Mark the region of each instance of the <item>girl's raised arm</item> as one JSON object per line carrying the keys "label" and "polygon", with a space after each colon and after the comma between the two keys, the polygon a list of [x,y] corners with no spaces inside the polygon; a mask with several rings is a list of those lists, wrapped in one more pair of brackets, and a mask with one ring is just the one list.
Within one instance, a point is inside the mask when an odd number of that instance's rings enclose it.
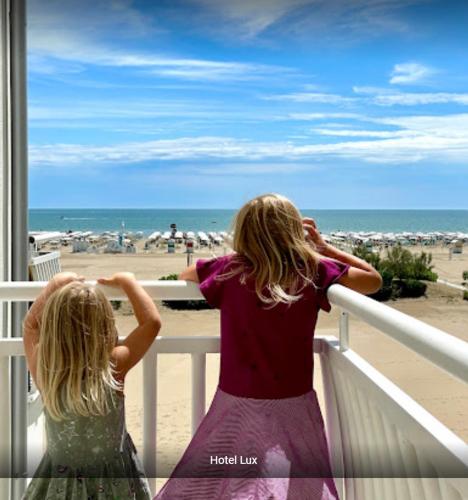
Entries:
{"label": "girl's raised arm", "polygon": [[369,264],[365,261],[353,255],[340,250],[328,244],[322,251],[323,256],[342,262],[351,266],[346,274],[343,275],[338,281],[338,283],[359,292],[363,294],[371,294],[376,292],[382,287],[382,279],[380,274]]}
{"label": "girl's raised arm", "polygon": [[100,278],[97,283],[108,286],[120,287],[126,294],[133,308],[136,318],[138,322],[138,326],[125,338],[124,341],[114,348],[112,355],[116,363],[116,369],[120,378],[124,378],[126,374],[133,366],[139,362],[150,347],[158,333],[161,327],[161,318],[158,310],[152,299],[137,281],[132,273],[126,273],[122,272],[114,275],[110,278]]}
{"label": "girl's raised arm", "polygon": [[36,299],[25,317],[23,324],[23,341],[28,368],[34,381],[36,381],[37,345],[39,341],[40,322],[42,317],[43,310],[47,300],[53,292],[71,282],[78,280],[83,280],[77,274],[69,272],[64,272],[56,275],[47,285]]}
{"label": "girl's raised arm", "polygon": [[188,267],[183,271],[180,273],[179,278],[181,280],[185,280],[192,281],[198,283],[199,283],[199,280],[196,268],[196,264],[192,264],[192,265]]}
{"label": "girl's raised arm", "polygon": [[365,261],[353,255],[340,250],[326,243],[321,236],[313,219],[303,218],[304,227],[308,234],[309,238],[313,243],[320,254],[324,256],[350,265],[348,272],[341,277],[337,282],[347,287],[364,294],[371,294],[378,291],[382,285],[382,278],[378,271]]}

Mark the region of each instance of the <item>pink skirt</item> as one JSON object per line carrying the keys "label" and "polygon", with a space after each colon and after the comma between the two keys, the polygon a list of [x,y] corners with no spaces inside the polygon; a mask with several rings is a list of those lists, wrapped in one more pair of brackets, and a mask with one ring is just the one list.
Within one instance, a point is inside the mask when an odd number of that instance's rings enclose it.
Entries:
{"label": "pink skirt", "polygon": [[316,395],[314,390],[297,397],[267,400],[237,397],[227,393],[218,388],[210,408],[180,461],[169,479],[154,500],[339,500],[332,475],[329,459],[323,421]]}

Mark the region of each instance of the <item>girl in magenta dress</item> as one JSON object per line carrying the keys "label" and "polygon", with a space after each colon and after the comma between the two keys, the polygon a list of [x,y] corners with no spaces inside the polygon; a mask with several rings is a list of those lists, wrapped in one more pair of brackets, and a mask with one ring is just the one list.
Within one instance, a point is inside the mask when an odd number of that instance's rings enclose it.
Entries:
{"label": "girl in magenta dress", "polygon": [[329,500],[338,498],[331,470],[323,421],[313,384],[313,337],[319,310],[331,310],[326,291],[332,283],[340,283],[364,293],[371,293],[380,287],[380,275],[364,261],[328,246],[321,237],[312,219],[302,219],[298,211],[290,201],[279,195],[270,194],[254,198],[240,210],[235,222],[233,247],[236,253],[224,257],[200,261],[181,274],[180,278],[198,282],[202,293],[210,305],[221,310],[221,361],[219,385],[210,408],[171,477],[155,498],[159,500],[261,500]]}

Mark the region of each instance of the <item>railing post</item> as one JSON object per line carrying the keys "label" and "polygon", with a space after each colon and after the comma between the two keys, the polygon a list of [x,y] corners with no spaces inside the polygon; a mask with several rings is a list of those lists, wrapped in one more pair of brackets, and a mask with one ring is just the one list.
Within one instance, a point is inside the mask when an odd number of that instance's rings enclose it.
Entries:
{"label": "railing post", "polygon": [[344,498],[344,463],[343,452],[342,431],[340,423],[338,400],[337,394],[334,382],[330,358],[330,348],[324,339],[315,339],[315,342],[320,341],[320,362],[324,394],[326,412],[325,413],[328,449],[331,461],[332,471],[335,478],[335,484],[341,498]]}
{"label": "railing post", "polygon": [[194,435],[205,413],[205,380],[206,358],[205,354],[195,353],[197,354],[192,354],[192,435]]}
{"label": "railing post", "polygon": [[156,467],[157,422],[157,341],[155,341],[143,359],[143,450],[143,459],[144,467],[152,492],[155,493],[155,480],[157,476]]}
{"label": "railing post", "polygon": [[344,351],[348,350],[349,346],[349,315],[345,310],[341,310],[340,314],[339,331],[340,351]]}

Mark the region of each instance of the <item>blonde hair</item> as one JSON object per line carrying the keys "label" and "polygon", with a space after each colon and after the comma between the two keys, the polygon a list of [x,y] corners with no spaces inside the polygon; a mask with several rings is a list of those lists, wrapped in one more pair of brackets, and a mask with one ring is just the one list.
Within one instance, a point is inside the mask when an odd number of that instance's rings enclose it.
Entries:
{"label": "blonde hair", "polygon": [[107,414],[109,410],[108,389],[121,390],[121,385],[114,377],[111,353],[118,340],[112,306],[101,291],[81,282],[73,282],[53,292],[45,304],[41,322],[37,361],[37,378],[44,406],[54,420],[66,419],[68,413],[86,416]]}
{"label": "blonde hair", "polygon": [[255,283],[255,291],[261,301],[274,306],[279,303],[290,304],[302,298],[300,293],[307,285],[312,284],[317,271],[319,256],[311,244],[306,240],[301,216],[294,204],[285,197],[278,194],[264,194],[249,201],[238,212],[234,221],[233,249],[236,253],[231,261],[235,264],[227,275],[231,276],[242,272],[241,282],[251,277]]}

